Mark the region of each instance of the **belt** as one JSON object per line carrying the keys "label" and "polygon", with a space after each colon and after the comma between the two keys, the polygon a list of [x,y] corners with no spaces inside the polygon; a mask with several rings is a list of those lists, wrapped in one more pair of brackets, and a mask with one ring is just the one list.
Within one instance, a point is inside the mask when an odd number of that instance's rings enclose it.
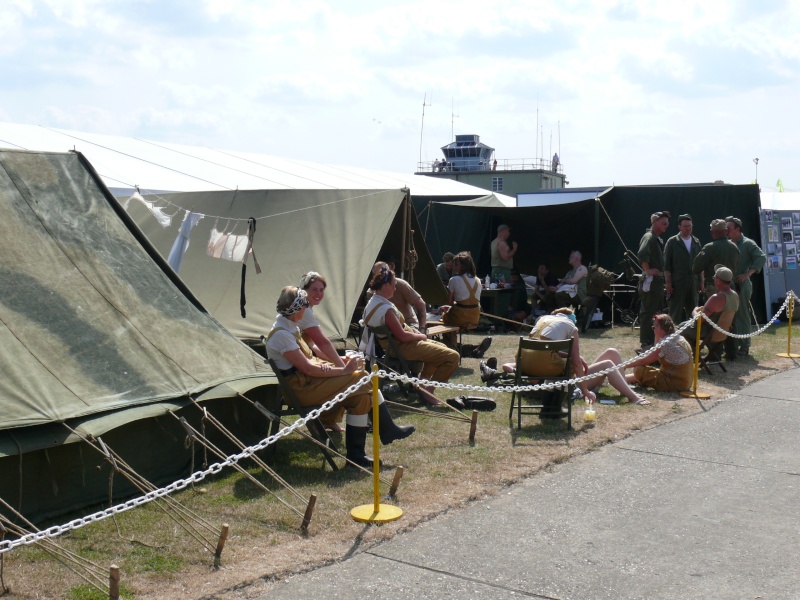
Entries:
{"label": "belt", "polygon": [[463,304],[456,302],[455,305],[456,306],[467,309],[477,308],[480,305],[476,304],[470,304],[472,305]]}
{"label": "belt", "polygon": [[280,372],[282,376],[287,377],[297,372],[297,368],[293,366],[287,369],[279,369]]}

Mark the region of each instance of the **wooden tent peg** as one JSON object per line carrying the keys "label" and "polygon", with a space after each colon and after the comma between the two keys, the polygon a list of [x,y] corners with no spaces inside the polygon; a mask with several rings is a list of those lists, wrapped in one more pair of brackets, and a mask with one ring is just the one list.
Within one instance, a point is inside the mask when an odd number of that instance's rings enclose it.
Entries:
{"label": "wooden tent peg", "polygon": [[112,564],[110,567],[109,584],[109,600],[119,600],[120,594],[120,568],[116,565]]}
{"label": "wooden tent peg", "polygon": [[469,436],[469,442],[474,445],[477,426],[478,414],[478,410],[473,410],[472,414],[471,421]]}
{"label": "wooden tent peg", "polygon": [[217,546],[215,551],[214,562],[214,568],[219,570],[221,563],[221,555],[228,535],[229,529],[229,525],[225,522],[222,527],[220,535]]}
{"label": "wooden tent peg", "polygon": [[310,522],[312,517],[316,502],[317,498],[315,494],[311,494],[306,510],[304,514],[303,519],[301,525],[301,532],[307,533]]}
{"label": "wooden tent peg", "polygon": [[400,484],[400,480],[402,479],[404,471],[404,466],[398,466],[395,472],[395,474],[390,488],[389,495],[390,498],[394,498],[398,489]]}

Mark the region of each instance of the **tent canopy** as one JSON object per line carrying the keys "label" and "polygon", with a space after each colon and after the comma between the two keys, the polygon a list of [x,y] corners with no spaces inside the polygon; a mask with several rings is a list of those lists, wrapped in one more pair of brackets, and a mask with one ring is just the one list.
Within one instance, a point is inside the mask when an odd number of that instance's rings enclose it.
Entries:
{"label": "tent canopy", "polygon": [[170,272],[159,267],[157,254],[137,231],[86,160],[78,153],[39,153],[0,150],[0,234],[8,242],[0,256],[0,369],[0,430],[59,422],[180,398],[232,379],[270,373],[263,361],[199,308],[197,303]]}
{"label": "tent canopy", "polygon": [[[436,273],[414,213],[410,208],[407,190],[389,190],[255,190],[232,192],[194,192],[144,196],[175,217],[169,227],[162,227],[143,203],[132,201],[127,205],[130,215],[163,256],[168,255],[178,234],[180,223],[187,211],[204,215],[192,231],[189,245],[178,274],[215,319],[241,339],[257,339],[268,332],[276,316],[275,306],[280,290],[286,285],[298,285],[301,276],[308,271],[317,271],[327,279],[326,298],[314,312],[327,336],[345,339],[372,266],[383,251],[400,258],[402,252],[415,251],[416,261],[412,283],[429,303],[446,302],[446,293]],[[246,234],[248,217],[257,219],[252,250],[264,271],[256,275],[252,257],[247,260],[246,283],[246,318],[240,312],[241,263],[210,257],[207,252],[212,230],[240,235]]]}

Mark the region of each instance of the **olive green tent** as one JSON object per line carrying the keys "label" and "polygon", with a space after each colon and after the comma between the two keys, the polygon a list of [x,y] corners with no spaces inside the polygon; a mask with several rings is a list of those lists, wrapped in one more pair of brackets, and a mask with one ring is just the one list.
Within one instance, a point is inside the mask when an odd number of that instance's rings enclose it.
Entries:
{"label": "olive green tent", "polygon": [[[325,300],[314,312],[330,338],[346,339],[352,321],[360,316],[356,310],[373,264],[384,253],[398,258],[405,256],[402,272],[429,303],[440,304],[446,302],[446,292],[437,275],[410,201],[408,190],[267,190],[195,192],[145,195],[142,200],[119,199],[143,232],[165,258],[169,257],[187,212],[203,216],[191,230],[188,247],[178,267],[178,275],[214,318],[241,339],[255,340],[269,331],[276,315],[275,304],[281,289],[288,285],[298,285],[302,274],[314,270],[324,275],[328,283]],[[263,271],[257,275],[252,256],[248,257],[244,284],[246,301],[244,317],[241,310],[242,263],[208,255],[212,235],[247,236],[249,217],[256,219],[252,250]],[[156,217],[174,215],[165,228]],[[243,251],[247,238],[232,238]]]}
{"label": "olive green tent", "polygon": [[[427,245],[435,255],[447,251],[470,250],[475,258],[480,276],[488,272],[490,263],[489,248],[499,223],[510,224],[512,239],[519,243],[514,265],[524,273],[535,274],[538,263],[547,262],[559,277],[569,270],[568,259],[571,250],[581,250],[585,264],[592,263],[620,273],[626,249],[636,253],[640,239],[650,224],[650,214],[666,209],[672,213],[671,225],[664,238],[677,234],[677,217],[684,213],[692,214],[695,234],[703,244],[710,241],[709,226],[712,219],[735,215],[745,221],[745,233],[760,244],[759,211],[760,199],[757,185],[689,184],[652,186],[618,186],[541,192],[518,195],[518,207],[506,207],[490,200],[472,200],[450,203],[432,202],[423,223]],[[766,319],[762,275],[754,279],[753,305],[759,320]]]}
{"label": "olive green tent", "polygon": [[[138,231],[85,159],[78,153],[42,153],[0,150],[0,234],[5,241],[0,263],[0,497],[30,518],[64,512],[108,497],[108,473],[92,468],[103,461],[78,441],[80,435],[109,435],[109,446],[132,451],[127,457],[154,481],[174,476],[189,463],[190,454],[183,446],[183,436],[166,413],[188,404],[188,398],[216,388],[209,396],[235,398],[234,386],[240,391],[271,384],[274,378],[263,360],[211,318]],[[118,490],[123,494],[132,491],[120,483]]]}

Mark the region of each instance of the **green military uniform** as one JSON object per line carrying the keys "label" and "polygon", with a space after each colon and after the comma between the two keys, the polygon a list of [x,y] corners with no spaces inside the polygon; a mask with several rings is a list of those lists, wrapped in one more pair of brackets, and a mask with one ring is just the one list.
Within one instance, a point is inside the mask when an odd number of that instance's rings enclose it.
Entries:
{"label": "green military uniform", "polygon": [[[766,261],[766,256],[762,249],[751,239],[741,235],[739,241],[736,245],[739,251],[739,257],[737,269],[733,271],[735,275],[736,288],[739,296],[739,304],[734,321],[735,331],[739,334],[746,334],[751,332],[751,321],[749,311],[750,299],[752,295],[752,282],[749,277],[742,283],[738,283],[738,276],[753,268],[755,273],[760,272]],[[751,337],[739,340],[741,348],[749,348],[751,344]]]}
{"label": "green military uniform", "polygon": [[677,234],[666,241],[664,252],[664,271],[669,272],[673,290],[668,302],[670,316],[676,325],[692,317],[692,311],[698,304],[699,276],[692,273],[693,262],[701,250],[700,242],[695,236],[691,236],[690,248],[687,250],[686,244],[681,235]]}
{"label": "green military uniform", "polygon": [[[644,287],[648,285],[645,275],[639,287],[639,291],[641,299],[639,317],[639,336],[642,346],[652,346],[654,342],[653,317],[664,307],[665,295],[664,280],[663,275],[653,277],[649,284],[649,290],[645,291]],[[638,256],[640,262],[647,262],[652,270],[654,268],[664,272],[664,241],[648,229],[640,241]]]}
{"label": "green military uniform", "polygon": [[714,285],[714,267],[719,264],[729,268],[734,274],[737,273],[737,268],[739,260],[739,250],[733,242],[726,238],[718,238],[705,245],[697,256],[694,261],[692,270],[695,276],[705,272],[705,290],[707,298],[716,293],[716,289]]}

